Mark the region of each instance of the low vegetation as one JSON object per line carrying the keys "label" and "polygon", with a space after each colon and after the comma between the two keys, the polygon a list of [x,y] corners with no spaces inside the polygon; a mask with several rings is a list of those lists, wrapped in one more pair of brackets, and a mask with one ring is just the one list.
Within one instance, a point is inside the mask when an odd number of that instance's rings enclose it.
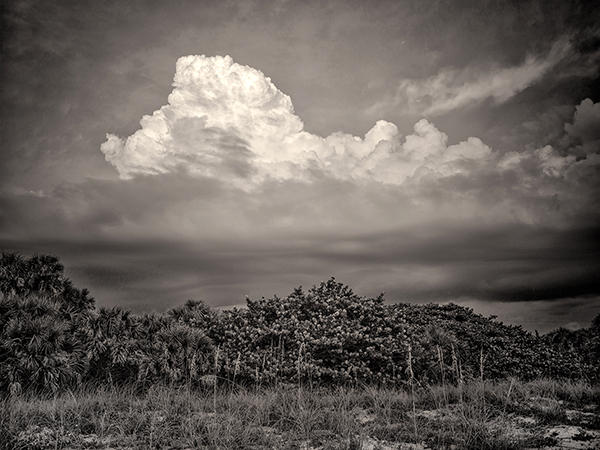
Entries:
{"label": "low vegetation", "polygon": [[[0,442],[17,448],[110,447],[140,447],[269,447],[376,448],[377,442],[424,443],[438,448],[455,444],[461,448],[514,448],[542,446],[554,439],[539,427],[569,422],[568,408],[592,408],[585,413],[596,414],[600,368],[600,319],[596,317],[589,328],[575,331],[560,329],[545,335],[534,334],[456,305],[387,304],[382,297],[363,298],[333,278],[307,290],[298,288],[285,298],[247,300],[247,307],[218,312],[195,300],[164,313],[134,314],[120,308],[97,308],[86,290],[78,290],[64,275],[63,266],[52,256],[23,257],[17,254],[3,254],[0,263],[0,392],[3,411],[0,420]],[[516,439],[508,430],[533,429]],[[515,417],[529,417],[533,422],[526,426],[515,422]],[[597,421],[587,427],[594,431]]]}
{"label": "low vegetation", "polygon": [[201,388],[154,386],[142,392],[132,386],[81,386],[76,391],[53,395],[25,395],[6,398],[0,406],[0,443],[12,449],[89,448],[191,448],[356,449],[445,448],[500,449],[536,448],[568,442],[581,444],[578,448],[591,448],[600,443],[598,413],[599,389],[586,383],[545,380],[523,382],[506,380],[454,386],[446,385],[416,387],[414,398],[408,390],[372,386],[325,388],[286,386],[247,389]]}

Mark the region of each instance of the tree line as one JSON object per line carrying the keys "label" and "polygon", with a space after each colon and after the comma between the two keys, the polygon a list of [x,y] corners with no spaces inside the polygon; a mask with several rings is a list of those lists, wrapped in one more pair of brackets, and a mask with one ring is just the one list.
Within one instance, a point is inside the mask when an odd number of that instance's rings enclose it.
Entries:
{"label": "tree line", "polygon": [[135,384],[142,388],[158,383],[202,387],[221,385],[263,386],[279,384],[358,385],[446,382],[461,383],[474,378],[498,379],[508,377],[527,379],[543,377],[581,379],[597,382],[600,371],[600,316],[596,317],[589,328],[574,331],[560,329],[541,336],[476,313],[471,309],[455,305],[385,303],[383,296],[373,298],[359,296],[349,287],[332,278],[307,290],[296,288],[288,296],[247,300],[247,307],[217,312],[202,302],[192,301],[163,313],[134,314],[120,307],[98,308],[87,290],[76,288],[64,273],[64,267],[56,257],[46,255],[27,258],[15,253],[3,253],[0,263],[0,391],[10,395],[26,391],[49,392],[72,388],[84,383],[107,384]]}

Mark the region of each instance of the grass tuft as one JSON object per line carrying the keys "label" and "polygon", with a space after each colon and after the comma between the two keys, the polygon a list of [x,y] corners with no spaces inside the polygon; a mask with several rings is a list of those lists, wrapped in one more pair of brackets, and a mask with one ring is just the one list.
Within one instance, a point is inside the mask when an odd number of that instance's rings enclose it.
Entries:
{"label": "grass tuft", "polygon": [[[310,448],[367,448],[375,442],[426,444],[434,448],[450,447],[480,449],[513,449],[547,444],[552,439],[544,436],[544,427],[567,423],[566,410],[597,411],[599,388],[585,383],[540,380],[529,382],[513,380],[485,383],[483,392],[478,380],[458,387],[451,385],[414,387],[414,404],[410,390],[375,387],[300,388],[282,385],[276,388],[235,389],[225,390],[178,388],[156,385],[142,392],[134,386],[114,387],[87,386],[64,394],[38,396],[27,394],[5,398],[0,404],[0,447],[5,448],[100,448],[104,447],[163,448]],[[582,429],[581,435],[593,440],[595,431]],[[534,425],[525,425],[527,419]]]}

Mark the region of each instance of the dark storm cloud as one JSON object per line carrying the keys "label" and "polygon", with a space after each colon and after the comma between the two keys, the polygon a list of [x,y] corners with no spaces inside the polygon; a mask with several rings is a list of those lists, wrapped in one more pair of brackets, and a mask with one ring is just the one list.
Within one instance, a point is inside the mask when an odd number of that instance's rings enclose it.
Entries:
{"label": "dark storm cloud", "polygon": [[[260,192],[246,193],[219,182],[178,173],[119,181],[96,181],[59,187],[48,197],[9,194],[2,198],[1,248],[29,252],[49,252],[61,255],[76,282],[90,288],[102,304],[120,304],[139,309],[150,308],[162,310],[189,298],[202,298],[217,306],[242,303],[244,295],[284,294],[297,284],[308,285],[332,275],[355,286],[362,293],[373,295],[386,290],[388,300],[443,301],[468,297],[491,301],[558,300],[568,296],[600,294],[596,275],[600,268],[599,230],[591,225],[584,229],[576,225],[551,227],[510,222],[492,223],[484,215],[450,219],[432,210],[417,211],[412,204],[414,192],[407,199],[397,189],[387,190],[380,185],[360,185],[325,178],[310,185],[294,182],[276,182],[262,186]],[[425,214],[415,225],[407,214]]]}
{"label": "dark storm cloud", "polygon": [[[69,274],[81,285],[89,286],[101,304],[119,304],[139,310],[151,308],[160,310],[177,305],[187,298],[202,298],[214,305],[229,305],[242,303],[245,295],[257,296],[278,293],[284,295],[295,285],[310,285],[332,274],[354,286],[360,293],[374,295],[385,290],[387,301],[460,301],[465,298],[476,298],[497,304],[501,301],[552,300],[561,303],[563,297],[598,294],[600,287],[597,281],[599,249],[584,238],[573,240],[571,233],[535,233],[532,229],[517,234],[512,228],[504,233],[468,230],[473,239],[464,239],[465,233],[448,232],[424,245],[415,245],[413,233],[397,233],[392,236],[360,236],[338,241],[323,237],[284,243],[263,239],[241,245],[233,242],[216,247],[212,245],[191,247],[178,242],[143,241],[139,242],[62,242],[58,241],[2,242],[3,248],[17,248],[25,251],[59,253],[67,264]],[[533,233],[544,250],[524,249]],[[393,248],[383,250],[373,245],[373,241],[396,242]],[[508,240],[517,250],[504,249],[498,256],[497,245]],[[557,239],[571,243],[556,246],[550,259],[547,255]],[[471,248],[466,256],[465,244]],[[328,250],[314,250],[321,246]]]}

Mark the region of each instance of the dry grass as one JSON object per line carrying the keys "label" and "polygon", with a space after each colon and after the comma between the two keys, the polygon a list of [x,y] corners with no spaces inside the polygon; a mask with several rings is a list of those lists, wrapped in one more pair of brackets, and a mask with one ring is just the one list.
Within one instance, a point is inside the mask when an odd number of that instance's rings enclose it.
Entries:
{"label": "dry grass", "polygon": [[[360,388],[310,389],[291,386],[253,390],[217,391],[216,395],[212,388],[202,391],[156,386],[145,392],[136,392],[134,387],[108,388],[88,388],[51,397],[22,396],[2,400],[0,415],[0,445],[6,448],[307,448],[363,448],[370,439],[400,443],[425,443],[434,449],[455,445],[459,448],[510,448],[537,447],[550,442],[540,431],[543,424],[566,423],[566,409],[591,408],[597,414],[600,395],[599,387],[583,383],[542,380],[526,383],[513,380],[482,383],[478,380],[467,385],[423,386],[415,388],[414,405],[416,411],[413,417],[413,398],[409,390],[371,387]],[[515,429],[515,417],[532,417],[536,424]]]}

